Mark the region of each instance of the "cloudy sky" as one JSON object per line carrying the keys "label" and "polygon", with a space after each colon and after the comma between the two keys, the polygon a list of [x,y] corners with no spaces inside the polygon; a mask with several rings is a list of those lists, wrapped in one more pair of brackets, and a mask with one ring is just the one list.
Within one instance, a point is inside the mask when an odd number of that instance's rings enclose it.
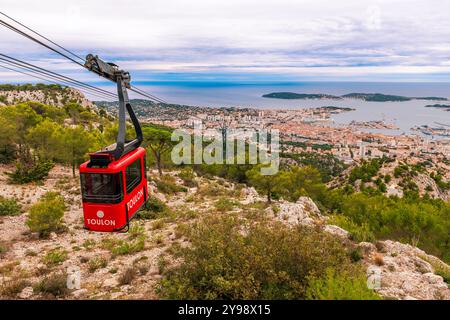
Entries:
{"label": "cloudy sky", "polygon": [[[92,52],[129,70],[135,81],[145,82],[176,81],[230,81],[234,82],[335,81],[450,81],[450,0],[344,0],[338,1],[306,0],[145,0],[121,1],[2,0],[1,10],[82,56]],[[36,44],[0,26],[1,52],[83,80],[94,82],[100,80]],[[0,69],[0,82],[21,81],[25,78]]]}

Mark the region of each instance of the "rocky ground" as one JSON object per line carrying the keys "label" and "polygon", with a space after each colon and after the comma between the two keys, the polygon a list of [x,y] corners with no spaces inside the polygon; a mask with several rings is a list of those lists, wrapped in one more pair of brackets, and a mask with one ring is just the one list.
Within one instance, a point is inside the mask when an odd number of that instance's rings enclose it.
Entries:
{"label": "rocky ground", "polygon": [[[24,207],[21,215],[0,217],[0,243],[4,249],[0,254],[0,297],[8,299],[38,299],[53,298],[52,290],[67,279],[66,273],[80,273],[80,288],[67,291],[59,298],[68,299],[158,299],[158,282],[161,278],[162,269],[171,262],[165,253],[174,243],[189,245],[177,229],[185,222],[217,209],[215,205],[217,199],[232,199],[236,203],[230,211],[240,212],[252,207],[259,207],[266,212],[267,216],[290,225],[301,224],[322,229],[346,241],[350,241],[348,232],[336,226],[327,224],[327,217],[323,215],[311,199],[302,196],[295,204],[281,200],[268,207],[254,189],[230,183],[221,179],[196,178],[198,186],[186,187],[187,191],[169,195],[159,192],[153,181],[149,184],[150,192],[169,206],[171,214],[166,218],[133,221],[131,231],[126,234],[113,234],[89,232],[83,229],[81,203],[78,177],[73,178],[69,169],[57,166],[51,172],[49,178],[43,185],[14,186],[7,183],[4,173],[12,169],[7,167],[0,167],[0,195],[17,198]],[[369,278],[373,280],[376,289],[383,297],[393,299],[450,299],[450,290],[437,271],[450,267],[438,259],[414,247],[391,241],[384,241],[375,243],[358,243]],[[41,239],[35,234],[29,232],[25,224],[28,208],[50,189],[61,192],[68,205],[64,220],[68,231],[58,234],[52,233],[48,239]],[[128,249],[120,253],[115,252],[113,248],[124,247],[124,243],[136,243],[143,240],[143,246],[135,250]],[[172,175],[181,186],[182,182],[172,171]],[[35,290],[45,286],[47,290]]]}

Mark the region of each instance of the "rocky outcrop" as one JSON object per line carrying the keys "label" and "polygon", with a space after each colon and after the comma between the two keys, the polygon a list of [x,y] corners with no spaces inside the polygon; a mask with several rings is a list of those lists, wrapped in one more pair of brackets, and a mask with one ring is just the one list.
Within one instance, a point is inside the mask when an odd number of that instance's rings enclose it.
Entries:
{"label": "rocky outcrop", "polygon": [[418,187],[421,195],[425,194],[429,194],[430,197],[444,199],[442,200],[446,201],[450,199],[450,193],[448,190],[446,191],[440,189],[436,183],[429,175],[421,173],[419,173],[414,179],[414,180]]}
{"label": "rocky outcrop", "polygon": [[[443,277],[437,274],[437,268],[443,269],[450,273],[450,267],[439,259],[426,253],[422,250],[416,247],[398,242],[388,240],[375,243],[361,242],[358,246],[363,257],[363,262],[367,268],[368,285],[371,285],[374,290],[386,299],[418,299],[423,300],[450,299],[450,290]],[[334,235],[344,240],[350,238],[349,232],[337,226],[326,224],[327,218],[321,214],[314,202],[310,198],[302,197],[295,203],[281,201],[277,203],[279,207],[278,213],[274,215],[275,219],[289,225],[300,225],[312,227],[321,227],[323,231]]]}
{"label": "rocky outcrop", "polygon": [[367,274],[372,280],[373,288],[382,296],[389,299],[422,299],[420,300],[450,299],[450,291],[447,284],[441,276],[435,274],[435,268],[439,265],[445,268],[450,268],[443,262],[434,256],[428,255],[423,251],[410,245],[388,240],[377,242],[376,245],[365,242],[360,243],[359,246],[364,256],[364,262],[367,266]]}
{"label": "rocky outcrop", "polygon": [[52,93],[41,91],[43,90],[34,90],[26,91],[22,90],[0,91],[0,95],[4,97],[4,102],[0,102],[0,105],[16,104],[17,103],[29,101],[33,101],[56,106],[64,106],[68,101],[73,101],[79,104],[84,107],[88,107],[93,110],[97,110],[97,107],[90,101],[79,90],[72,88],[67,88]]}
{"label": "rocky outcrop", "polygon": [[296,203],[285,201],[281,201],[278,203],[279,209],[278,213],[276,214],[276,218],[280,221],[287,224],[292,225],[296,225],[298,224],[306,226],[313,226],[320,221],[324,219],[315,203],[311,199],[307,197],[300,197]]}
{"label": "rocky outcrop", "polygon": [[347,231],[337,226],[333,225],[326,225],[323,227],[323,231],[327,232],[341,238],[345,239],[349,239],[350,237],[350,233]]}
{"label": "rocky outcrop", "polygon": [[308,197],[300,197],[296,203],[281,201],[278,203],[279,207],[279,211],[276,215],[277,220],[289,225],[300,225],[312,227],[315,226],[320,226],[323,231],[344,239],[348,239],[350,235],[346,230],[334,225],[326,225],[327,217],[322,215],[316,204]]}
{"label": "rocky outcrop", "polygon": [[246,188],[243,188],[241,191],[241,197],[245,199],[240,202],[245,205],[247,204],[251,204],[263,200],[259,195],[257,191],[256,191],[254,187],[250,187]]}

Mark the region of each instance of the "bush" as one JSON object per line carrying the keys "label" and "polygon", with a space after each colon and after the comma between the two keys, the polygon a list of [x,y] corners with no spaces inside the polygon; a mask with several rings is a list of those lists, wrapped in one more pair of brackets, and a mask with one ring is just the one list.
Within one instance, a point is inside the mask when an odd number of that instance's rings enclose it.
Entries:
{"label": "bush", "polygon": [[145,239],[144,237],[140,237],[132,241],[120,241],[115,247],[111,248],[111,253],[114,255],[123,255],[136,253],[141,251],[144,250],[145,244]]}
{"label": "bush", "polygon": [[4,216],[8,215],[12,216],[20,214],[21,210],[21,206],[17,201],[16,199],[12,198],[6,198],[2,196],[0,196],[0,216]]}
{"label": "bush", "polygon": [[360,248],[355,248],[357,249],[352,250],[350,254],[350,257],[353,262],[357,262],[363,259],[363,255]]}
{"label": "bush", "polygon": [[50,251],[44,256],[43,261],[47,266],[54,266],[60,264],[66,260],[67,256],[67,251],[63,250],[55,249]]}
{"label": "bush", "polygon": [[386,162],[392,161],[388,158],[384,157],[380,159],[376,158],[367,161],[363,161],[361,165],[356,167],[351,170],[349,177],[349,181],[352,185],[356,180],[362,180],[362,182],[370,182],[374,176],[375,177],[382,166]]}
{"label": "bush", "polygon": [[0,258],[8,251],[8,247],[7,244],[5,244],[1,242],[0,243]]}
{"label": "bush", "polygon": [[321,176],[324,182],[329,182],[332,178],[340,175],[347,167],[343,162],[331,154],[326,154],[315,152],[303,152],[299,154],[289,155],[296,160],[298,164],[305,166],[312,166],[320,171]]}
{"label": "bush", "polygon": [[4,164],[8,164],[14,161],[16,157],[16,148],[15,146],[10,144],[5,144],[7,145],[2,145],[0,149],[0,163]]}
{"label": "bush", "polygon": [[157,219],[162,217],[166,215],[170,210],[166,204],[157,198],[151,195],[149,195],[149,197],[147,201],[147,203],[144,209],[139,211],[138,216],[138,218],[146,220],[149,219]]}
{"label": "bush", "polygon": [[19,162],[16,165],[16,169],[13,173],[8,173],[9,179],[10,177],[10,182],[19,184],[23,184],[33,182],[40,182],[46,178],[55,164],[51,161],[41,161],[43,162],[38,162],[32,166],[24,165]]}
{"label": "bush", "polygon": [[47,192],[39,201],[30,208],[28,219],[26,223],[32,232],[38,232],[41,237],[46,237],[52,232],[60,232],[64,230],[63,219],[65,209],[64,198],[56,192]]}
{"label": "bush", "polygon": [[195,176],[193,170],[190,168],[185,168],[178,173],[178,177],[183,180],[184,185],[191,188],[193,187],[197,187],[198,185],[198,184],[195,180]]}
{"label": "bush", "polygon": [[133,267],[129,267],[120,275],[119,280],[119,284],[122,285],[126,285],[131,284],[132,281],[136,278],[137,274],[137,272],[135,268]]}
{"label": "bush", "polygon": [[18,277],[14,277],[10,279],[5,281],[4,281],[0,287],[0,291],[1,295],[12,298],[16,298],[17,295],[26,287],[30,286],[32,284],[29,280]]}
{"label": "bush", "polygon": [[374,291],[368,288],[366,278],[362,272],[357,276],[346,274],[337,273],[334,269],[327,269],[324,276],[317,278],[312,276],[309,280],[309,285],[307,289],[306,296],[307,299],[316,300],[377,300],[382,299]]}
{"label": "bush", "polygon": [[59,274],[53,274],[48,276],[43,279],[33,287],[35,293],[43,293],[50,294],[56,297],[59,296],[64,296],[68,292],[67,283],[67,274],[57,273]]}
{"label": "bush", "polygon": [[334,269],[339,273],[347,271],[354,276],[363,276],[363,272],[356,269],[350,259],[349,251],[339,240],[328,234],[303,227],[290,228],[280,223],[273,224],[243,220],[233,215],[207,217],[187,230],[187,236],[192,244],[188,247],[180,247],[170,253],[181,259],[181,263],[164,271],[163,278],[160,283],[159,293],[162,298],[177,299],[305,299],[309,276],[324,277],[328,268]]}
{"label": "bush", "polygon": [[363,222],[361,225],[355,223],[347,217],[342,215],[336,215],[331,217],[330,222],[332,224],[334,224],[342,228],[350,233],[352,240],[359,242],[371,242],[375,240],[375,237],[368,224]]}
{"label": "bush", "polygon": [[174,177],[170,175],[165,175],[160,178],[160,179],[156,180],[156,184],[159,191],[163,193],[171,195],[180,192],[185,192],[187,191],[186,187],[180,185],[176,183],[176,181]]}
{"label": "bush", "polygon": [[136,253],[144,250],[145,246],[146,237],[144,228],[140,226],[132,226],[129,231],[130,232],[128,238],[125,240],[121,240],[113,238],[107,238],[103,243],[103,248],[110,250],[113,256],[123,255]]}
{"label": "bush", "polygon": [[88,266],[89,272],[92,273],[99,269],[105,268],[106,267],[108,263],[106,259],[101,257],[95,257],[89,261]]}
{"label": "bush", "polygon": [[219,198],[214,204],[214,206],[218,211],[224,213],[233,210],[233,209],[236,204],[236,202],[227,198],[221,197],[223,198]]}

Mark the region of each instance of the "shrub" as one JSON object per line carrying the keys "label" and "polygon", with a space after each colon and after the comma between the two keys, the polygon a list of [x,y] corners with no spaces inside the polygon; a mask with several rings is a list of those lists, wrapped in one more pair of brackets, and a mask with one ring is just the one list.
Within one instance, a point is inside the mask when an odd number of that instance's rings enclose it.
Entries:
{"label": "shrub", "polygon": [[362,253],[360,248],[355,248],[357,249],[352,250],[350,254],[351,259],[353,262],[357,262],[361,260],[363,257]]}
{"label": "shrub", "polygon": [[140,210],[138,214],[138,218],[147,220],[148,219],[157,219],[167,215],[170,211],[170,210],[166,204],[157,198],[151,195],[149,195],[146,206],[144,210]]}
{"label": "shrub", "polygon": [[374,262],[377,266],[381,266],[384,265],[384,259],[382,255],[378,253],[377,252],[374,256]]}
{"label": "shrub", "polygon": [[96,257],[90,260],[89,259],[88,268],[90,273],[92,273],[99,269],[105,268],[106,267],[108,263],[106,259],[102,257]]}
{"label": "shrub", "polygon": [[361,165],[356,167],[351,170],[349,177],[349,181],[352,185],[355,181],[359,180],[362,180],[362,182],[370,182],[375,175],[377,174],[381,167],[383,163],[387,160],[386,158],[380,159],[374,158],[376,159],[372,159],[369,161],[364,161]]}
{"label": "shrub", "polygon": [[158,234],[154,236],[152,240],[158,245],[160,245],[164,243],[164,238],[162,234]]}
{"label": "shrub", "polygon": [[315,152],[303,152],[299,154],[289,155],[296,160],[298,164],[306,166],[312,166],[319,170],[324,183],[325,182],[329,182],[332,178],[341,174],[347,167],[343,162],[331,154],[326,153],[326,154]]}
{"label": "shrub", "polygon": [[201,185],[200,186],[197,191],[197,195],[202,196],[212,197],[225,196],[226,194],[226,190],[225,188],[221,186],[215,181],[210,181],[209,183]]}
{"label": "shrub", "polygon": [[352,239],[357,242],[371,242],[375,240],[375,236],[371,231],[369,225],[366,223],[362,223],[361,225],[357,224],[347,217],[342,215],[335,215],[331,216],[330,223],[338,226],[342,228],[350,233]]}
{"label": "shrub", "polygon": [[12,298],[14,298],[26,287],[30,286],[31,284],[29,280],[16,277],[13,277],[13,278],[3,282],[1,286],[0,287],[0,291],[1,295]]}
{"label": "shrub", "polygon": [[59,296],[64,296],[68,292],[67,283],[67,275],[62,273],[53,274],[46,277],[36,284],[33,289],[35,293],[43,293],[50,294],[56,297]]}
{"label": "shrub", "polygon": [[145,238],[143,237],[139,237],[138,239],[134,240],[129,240],[123,241],[125,240],[111,241],[105,245],[111,252],[114,256],[121,255],[132,254],[143,250],[145,246]]}
{"label": "shrub", "polygon": [[96,243],[96,241],[92,239],[88,239],[84,241],[82,245],[85,249],[89,250],[95,247]]}
{"label": "shrub", "polygon": [[18,162],[16,165],[16,169],[14,172],[8,173],[9,178],[12,183],[23,184],[33,182],[40,182],[46,178],[54,165],[53,161],[40,161],[35,164],[31,166],[25,165]]}
{"label": "shrub", "polygon": [[[337,239],[328,234],[312,229],[300,227],[290,228],[280,223],[273,224],[243,220],[234,215],[208,216],[188,229],[188,235],[191,245],[173,250],[182,262],[164,271],[164,276],[160,283],[159,293],[162,298],[179,299],[304,299],[308,285],[308,277],[312,275],[319,277],[324,276],[328,268],[336,269],[338,273],[355,268],[350,259],[348,249]],[[364,274],[354,271],[352,277]]]}
{"label": "shrub", "polygon": [[0,266],[0,274],[4,275],[8,275],[12,273],[19,264],[20,266],[20,261],[14,261],[7,263]]}
{"label": "shrub", "polygon": [[140,275],[145,275],[147,274],[149,270],[149,266],[147,265],[140,265],[137,267]]}
{"label": "shrub", "polygon": [[106,249],[110,250],[113,256],[131,254],[139,252],[144,250],[145,246],[146,236],[144,232],[146,230],[142,227],[138,226],[130,228],[130,234],[126,240],[122,240],[111,238],[107,238],[103,243],[102,247]]}
{"label": "shrub", "polygon": [[132,225],[131,225],[128,231],[129,235],[128,239],[135,239],[140,237],[145,236],[145,227],[142,225],[136,223]]}
{"label": "shrub", "polygon": [[236,202],[227,198],[221,197],[223,198],[219,198],[214,204],[214,206],[218,211],[223,213],[226,212],[233,210],[233,209],[236,204]]}
{"label": "shrub", "polygon": [[157,264],[158,266],[158,270],[160,274],[163,274],[166,270],[167,265],[167,261],[163,255],[159,255],[161,256],[158,256]]}
{"label": "shrub", "polygon": [[0,256],[1,258],[3,254],[4,255],[8,250],[8,246],[5,244],[0,242]]}
{"label": "shrub", "polygon": [[8,164],[14,161],[16,157],[16,151],[17,151],[15,146],[11,144],[4,144],[0,149],[0,163],[4,164]]}
{"label": "shrub", "polygon": [[16,199],[12,198],[6,198],[2,196],[0,196],[0,216],[12,215],[10,216],[12,216],[20,214],[21,210],[21,206],[17,201]]}
{"label": "shrub", "polygon": [[197,187],[198,185],[198,184],[195,180],[195,176],[193,170],[190,168],[185,168],[178,173],[178,177],[183,180],[184,185],[191,188],[193,187]]}
{"label": "shrub", "polygon": [[313,300],[377,300],[382,299],[374,291],[368,288],[366,278],[362,272],[357,276],[339,273],[332,269],[327,269],[325,273],[322,277],[309,277],[309,284],[306,293],[306,298]]}
{"label": "shrub", "polygon": [[120,275],[119,280],[119,284],[122,285],[127,285],[129,284],[136,278],[137,274],[136,269],[133,267],[129,267]]}
{"label": "shrub", "polygon": [[165,175],[158,179],[156,180],[156,184],[159,191],[166,194],[174,194],[180,192],[185,192],[187,191],[186,187],[180,185],[176,183],[176,181],[174,177],[170,175]]}
{"label": "shrub", "polygon": [[165,224],[164,220],[162,219],[157,219],[159,220],[155,220],[152,224],[152,230],[157,230],[163,228],[163,227]]}
{"label": "shrub", "polygon": [[60,264],[66,260],[67,256],[67,251],[58,249],[55,249],[50,251],[44,256],[43,261],[47,266],[54,266]]}
{"label": "shrub", "polygon": [[39,201],[30,208],[29,215],[26,223],[32,232],[38,232],[41,237],[45,237],[49,235],[50,232],[60,232],[64,230],[62,219],[63,219],[65,209],[64,198],[56,192],[47,192]]}

